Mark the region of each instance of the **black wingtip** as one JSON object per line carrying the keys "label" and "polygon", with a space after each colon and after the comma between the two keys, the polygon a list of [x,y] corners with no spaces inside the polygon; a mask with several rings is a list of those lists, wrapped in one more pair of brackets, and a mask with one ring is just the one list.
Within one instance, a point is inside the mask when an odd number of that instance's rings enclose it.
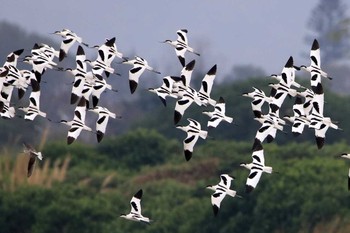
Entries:
{"label": "black wingtip", "polygon": [[13,53],[18,56],[19,56],[23,53],[24,49],[20,49],[13,52]]}
{"label": "black wingtip", "polygon": [[174,113],[174,123],[175,125],[179,123],[178,122],[181,120],[182,116],[180,112],[179,114],[179,112],[175,110]]}
{"label": "black wingtip", "polygon": [[192,152],[188,150],[185,150],[184,153],[186,161],[189,161],[192,157]]}
{"label": "black wingtip", "polygon": [[182,66],[185,67],[185,58],[180,56],[178,56],[178,58]]}
{"label": "black wingtip", "polygon": [[72,144],[75,140],[76,139],[70,136],[68,136],[67,139],[67,143],[68,145]]}
{"label": "black wingtip", "polygon": [[298,132],[292,132],[292,133],[294,137],[297,137],[302,134]]}
{"label": "black wingtip", "polygon": [[285,65],[286,68],[293,68],[293,58],[294,57],[290,56],[286,64]]}
{"label": "black wingtip", "polygon": [[315,139],[317,144],[318,149],[320,149],[324,146],[325,138],[321,137],[317,137],[316,135]]}
{"label": "black wingtip", "polygon": [[94,108],[98,105],[99,99],[97,96],[92,96],[92,98],[93,108]]}
{"label": "black wingtip", "polygon": [[225,103],[225,102],[224,98],[220,96],[220,97],[217,103]]}
{"label": "black wingtip", "polygon": [[215,75],[217,70],[217,65],[215,64],[207,73],[207,75]]}
{"label": "black wingtip", "polygon": [[269,134],[266,138],[267,143],[271,143],[274,139],[274,137],[270,135]]}
{"label": "black wingtip", "polygon": [[86,106],[87,101],[86,100],[84,97],[81,97],[79,101],[78,106],[81,107]]}
{"label": "black wingtip", "polygon": [[320,48],[319,44],[317,40],[318,39],[314,39],[311,50],[316,50]]}
{"label": "black wingtip", "polygon": [[246,192],[247,193],[251,193],[254,189],[251,185],[246,185],[245,193]]}
{"label": "black wingtip", "polygon": [[218,216],[217,215],[219,211],[219,207],[218,206],[214,204],[213,206],[213,210],[214,216]]}
{"label": "black wingtip", "polygon": [[252,148],[253,151],[258,151],[263,149],[261,141],[259,139],[255,138],[254,141]]}
{"label": "black wingtip", "polygon": [[75,95],[77,94],[71,93],[71,95],[70,104],[74,104],[78,101],[79,97],[80,96]]}
{"label": "black wingtip", "polygon": [[65,52],[63,49],[60,49],[59,56],[59,61],[61,61],[66,57],[66,53]]}
{"label": "black wingtip", "polygon": [[77,49],[77,51],[76,55],[85,55],[84,49],[83,49],[81,45],[79,45]]}
{"label": "black wingtip", "polygon": [[130,91],[132,95],[136,90],[138,85],[138,83],[133,80],[131,80],[129,81]]}
{"label": "black wingtip", "polygon": [[97,131],[96,133],[97,137],[97,141],[99,144],[102,140],[104,136],[104,133],[100,131]]}
{"label": "black wingtip", "polygon": [[24,96],[25,92],[26,91],[22,89],[18,89],[18,100],[19,100]]}
{"label": "black wingtip", "polygon": [[111,47],[115,44],[116,38],[114,37],[110,39],[107,39],[107,41],[105,43],[106,46]]}
{"label": "black wingtip", "polygon": [[143,194],[143,190],[141,189],[133,196],[136,198],[141,199]]}
{"label": "black wingtip", "polygon": [[276,104],[272,103],[270,103],[269,106],[272,112],[275,113],[279,110],[279,108]]}
{"label": "black wingtip", "polygon": [[186,70],[193,70],[195,65],[195,60],[193,60],[186,65]]}

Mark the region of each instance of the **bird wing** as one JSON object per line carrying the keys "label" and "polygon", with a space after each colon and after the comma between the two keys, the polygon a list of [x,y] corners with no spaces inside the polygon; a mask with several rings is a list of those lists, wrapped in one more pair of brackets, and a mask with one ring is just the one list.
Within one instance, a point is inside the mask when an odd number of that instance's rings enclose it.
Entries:
{"label": "bird wing", "polygon": [[310,55],[311,65],[312,66],[320,68],[321,66],[320,49],[318,41],[315,39],[313,42],[312,47],[310,51]]}
{"label": "bird wing", "polygon": [[134,65],[132,69],[129,70],[129,84],[131,93],[134,93],[138,85],[139,79],[141,75],[147,67],[140,65]]}
{"label": "bird wing", "polygon": [[212,88],[216,74],[217,67],[215,64],[207,73],[204,77],[201,84],[201,87],[198,93],[199,97],[201,100],[206,102],[209,101]]}
{"label": "bird wing", "polygon": [[220,179],[219,186],[222,186],[227,188],[228,189],[230,188],[231,184],[232,177],[230,177],[227,175],[220,175]]}
{"label": "bird wing", "polygon": [[100,113],[97,121],[96,122],[96,129],[98,137],[98,141],[100,142],[101,141],[103,136],[105,133],[109,118],[109,115],[107,114],[102,114]]}
{"label": "bird wing", "polygon": [[31,176],[35,166],[36,159],[36,155],[31,153],[30,152],[30,157],[29,159],[27,173],[27,177],[30,177]]}
{"label": "bird wing", "polygon": [[187,161],[191,159],[193,151],[194,146],[196,143],[199,137],[199,135],[200,134],[189,131],[187,132],[187,136],[183,142],[185,157]]}
{"label": "bird wing", "polygon": [[220,208],[220,205],[222,201],[225,197],[226,196],[226,192],[217,189],[214,194],[211,195],[211,202],[213,207],[213,211],[215,216],[217,215]]}
{"label": "bird wing", "polygon": [[143,192],[141,188],[132,198],[130,202],[131,208],[131,213],[141,215],[141,200]]}
{"label": "bird wing", "polygon": [[182,29],[180,30],[177,31],[178,38],[177,36],[177,41],[178,41],[187,45],[188,44],[187,33],[188,31],[185,29]]}
{"label": "bird wing", "polygon": [[174,121],[176,125],[181,119],[184,114],[185,110],[191,105],[194,100],[195,99],[188,97],[190,96],[184,95],[183,97],[176,102],[174,116]]}
{"label": "bird wing", "polygon": [[[195,63],[195,60],[193,60],[190,62],[185,66],[184,67],[181,71],[181,77],[185,77],[184,78],[183,82],[186,82],[184,83],[182,83],[186,86],[189,86],[191,81],[191,78],[193,71]],[[184,53],[185,49],[184,51],[183,49],[183,55]]]}
{"label": "bird wing", "polygon": [[86,110],[86,101],[84,97],[81,97],[79,102],[75,109],[74,114],[73,122],[74,121],[76,121],[84,123],[85,122]]}
{"label": "bird wing", "polygon": [[246,192],[251,192],[257,185],[259,181],[263,171],[264,163],[264,158],[263,149],[261,145],[260,143],[260,145],[256,147],[255,151],[252,153],[253,165],[248,176],[246,183]]}

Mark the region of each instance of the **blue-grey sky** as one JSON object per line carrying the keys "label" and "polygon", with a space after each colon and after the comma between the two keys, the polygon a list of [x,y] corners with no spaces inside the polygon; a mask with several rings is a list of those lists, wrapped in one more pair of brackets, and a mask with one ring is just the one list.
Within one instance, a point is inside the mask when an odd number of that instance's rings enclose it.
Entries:
{"label": "blue-grey sky", "polygon": [[[102,44],[105,38],[116,36],[118,50],[129,56],[138,55],[148,60],[150,64],[155,66],[161,71],[170,71],[175,72],[181,68],[173,50],[169,45],[158,43],[165,39],[176,39],[176,30],[183,28],[188,28],[189,44],[202,54],[197,63],[204,69],[208,69],[214,64],[218,64],[218,76],[222,77],[228,75],[234,65],[250,64],[262,67],[268,73],[275,73],[281,70],[289,56],[293,55],[297,64],[308,62],[300,55],[311,47],[305,41],[305,36],[309,31],[306,26],[311,14],[311,10],[317,5],[318,0],[295,0],[291,1],[279,0],[168,0],[137,1],[105,0],[100,1],[64,0],[58,1],[36,0],[32,1],[24,0],[15,0],[2,3],[0,19],[17,24],[29,32],[34,32],[60,40],[49,33],[64,28],[69,28],[81,36],[89,44]],[[188,61],[196,56],[187,54]]]}

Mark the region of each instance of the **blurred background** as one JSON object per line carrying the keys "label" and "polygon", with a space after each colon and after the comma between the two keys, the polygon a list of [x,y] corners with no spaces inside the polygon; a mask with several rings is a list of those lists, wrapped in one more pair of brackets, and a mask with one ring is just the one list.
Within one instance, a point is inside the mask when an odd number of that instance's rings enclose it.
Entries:
{"label": "blurred background", "polygon": [[[0,233],[79,232],[277,232],[350,232],[347,178],[349,162],[333,158],[337,154],[350,151],[349,121],[350,23],[349,3],[344,0],[279,1],[275,0],[224,1],[108,1],[88,3],[84,1],[29,1],[19,0],[3,2],[0,18],[0,61],[3,65],[8,54],[18,49],[24,49],[22,56],[29,55],[34,43],[46,43],[58,49],[62,39],[49,33],[66,28],[71,29],[91,45],[100,45],[108,38],[116,37],[117,49],[127,57],[142,56],[161,74],[146,72],[141,76],[139,86],[134,94],[130,94],[128,83],[129,65],[118,64],[121,60],[116,59],[113,66],[121,76],[111,76],[106,81],[119,91],[102,93],[100,104],[121,116],[121,119],[110,119],[104,139],[98,144],[93,133],[83,132],[72,145],[66,145],[68,127],[37,117],[32,123],[16,117],[10,120],[0,119],[0,142],[1,146],[0,165]],[[245,182],[249,172],[239,167],[239,162],[251,162],[251,147],[259,123],[254,121],[249,99],[241,97],[242,92],[252,92],[252,85],[269,93],[270,74],[280,73],[289,56],[293,56],[295,65],[309,64],[309,53],[313,39],[319,40],[323,67],[334,80],[324,80],[325,96],[325,114],[338,122],[343,131],[328,130],[325,147],[318,151],[312,130],[307,130],[300,137],[293,137],[287,125],[285,130],[288,134],[279,133],[272,144],[264,144],[266,164],[274,167],[280,174],[263,175],[257,188],[249,196],[244,193]],[[191,86],[198,90],[205,73],[217,63],[218,69],[212,92],[212,98],[217,100],[221,96],[226,100],[226,114],[234,118],[235,124],[222,123],[216,128],[209,131],[210,139],[197,141],[192,159],[188,162],[184,160],[182,141],[187,135],[174,127],[173,119],[175,100],[170,98],[165,108],[156,96],[146,89],[161,86],[163,76],[179,75],[182,68],[171,46],[160,43],[166,39],[176,40],[176,30],[187,28],[189,44],[202,55],[186,54],[186,61],[196,60]],[[41,108],[53,121],[72,120],[75,105],[69,105],[72,75],[63,71],[48,70],[43,76],[41,88]],[[213,216],[210,200],[211,192],[204,186],[217,183],[222,172],[237,177],[231,187],[245,198],[241,199],[226,198],[217,217]],[[142,213],[155,221],[149,226],[123,220],[118,215],[130,212],[129,200],[141,187],[144,192]],[[26,177],[28,158],[23,153],[22,142],[28,142],[44,153],[44,160],[38,162],[31,178]],[[205,130],[208,117],[200,113],[211,108],[191,105],[179,124],[187,124],[186,118],[190,117],[199,121]],[[59,63],[61,67],[73,69],[77,45],[73,45],[66,59]],[[296,80],[307,87],[311,86],[308,73],[296,72]],[[285,100],[280,115],[291,114],[294,98]],[[19,101],[13,96],[13,107],[27,106],[29,93]],[[85,123],[93,128],[98,116],[88,111]],[[89,59],[96,59],[96,49],[84,48]],[[18,68],[29,69],[29,65],[19,61]]]}

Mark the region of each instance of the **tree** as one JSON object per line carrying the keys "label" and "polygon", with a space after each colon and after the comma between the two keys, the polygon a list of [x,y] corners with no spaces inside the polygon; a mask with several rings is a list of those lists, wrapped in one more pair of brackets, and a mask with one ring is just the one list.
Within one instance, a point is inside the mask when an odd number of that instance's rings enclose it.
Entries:
{"label": "tree", "polygon": [[348,18],[346,14],[347,6],[343,0],[320,0],[317,6],[312,10],[308,26],[314,33],[307,36],[307,43],[311,45],[313,39],[315,38],[319,41],[321,48],[321,52],[322,60],[323,64],[329,64],[335,61],[338,61],[345,58],[350,50],[350,43],[349,34],[347,30],[345,29]]}

